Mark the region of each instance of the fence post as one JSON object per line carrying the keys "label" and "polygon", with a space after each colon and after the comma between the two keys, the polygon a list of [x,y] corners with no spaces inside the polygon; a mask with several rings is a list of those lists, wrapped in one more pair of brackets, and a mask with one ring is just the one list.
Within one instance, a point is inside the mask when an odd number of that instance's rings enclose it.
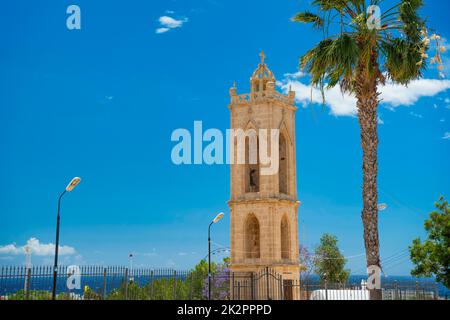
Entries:
{"label": "fence post", "polygon": [[419,298],[419,283],[420,282],[416,281],[415,294],[415,299],[413,300],[418,300]]}
{"label": "fence post", "polygon": [[398,283],[396,279],[394,282],[394,295],[393,300],[399,300],[398,293]]}
{"label": "fence post", "polygon": [[125,268],[125,300],[128,300],[128,268]]}
{"label": "fence post", "polygon": [[235,300],[235,295],[234,290],[235,282],[234,277],[235,279],[235,274],[233,271],[231,278],[231,299],[234,300]]}
{"label": "fence post", "polygon": [[251,299],[254,300],[255,300],[255,295],[254,280],[254,274],[252,271],[251,276],[250,282],[251,290]]}
{"label": "fence post", "polygon": [[438,300],[439,298],[439,293],[438,284],[436,283],[434,284],[435,288],[435,295],[434,300]]}
{"label": "fence post", "polygon": [[269,270],[267,266],[266,268],[266,286],[267,300],[270,300],[270,293],[269,289],[270,291],[269,284]]}
{"label": "fence post", "polygon": [[154,296],[154,270],[151,270],[150,279],[150,299],[153,300]]}
{"label": "fence post", "polygon": [[27,267],[26,271],[26,275],[25,292],[25,299],[28,300],[29,300],[30,288],[31,270],[31,268]]}
{"label": "fence post", "polygon": [[240,300],[240,283],[239,281],[237,285],[238,293],[238,300]]}
{"label": "fence post", "polygon": [[107,268],[104,268],[103,279],[103,300],[106,300],[106,298],[107,292],[106,294],[107,286]]}
{"label": "fence post", "polygon": [[177,281],[176,272],[174,269],[173,274],[173,300],[176,300],[176,283]]}
{"label": "fence post", "polygon": [[[280,300],[284,300],[283,293],[283,280],[281,275],[280,274],[278,278],[279,286],[279,294]],[[293,288],[290,289],[293,290]]]}
{"label": "fence post", "polygon": [[325,299],[328,300],[328,286],[326,278],[325,280],[325,284],[324,282],[325,286]]}

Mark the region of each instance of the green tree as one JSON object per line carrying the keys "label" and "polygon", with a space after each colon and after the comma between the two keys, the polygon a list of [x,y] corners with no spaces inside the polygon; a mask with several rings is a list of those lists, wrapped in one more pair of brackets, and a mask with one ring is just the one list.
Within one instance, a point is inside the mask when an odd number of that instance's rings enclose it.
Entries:
{"label": "green tree", "polygon": [[[319,44],[300,58],[300,67],[308,71],[311,76],[312,85],[320,87],[324,97],[324,89],[340,85],[342,91],[353,94],[357,100],[356,104],[360,128],[361,143],[363,152],[363,184],[362,193],[363,203],[362,216],[367,266],[380,266],[378,222],[378,195],[377,188],[378,162],[377,158],[378,138],[377,128],[378,124],[377,110],[379,102],[379,86],[384,84],[387,79],[397,84],[406,85],[411,81],[422,76],[422,70],[425,66],[426,53],[430,40],[427,36],[424,20],[419,16],[418,11],[423,5],[423,0],[398,0],[392,8],[384,8],[378,24],[372,5],[378,5],[383,1],[371,0],[313,0],[312,4],[317,7],[317,14],[308,11],[299,13],[292,20],[296,22],[310,23],[313,27],[322,31],[324,38]],[[381,290],[372,290],[370,294],[371,299],[381,299]]]}
{"label": "green tree", "polygon": [[420,238],[415,239],[411,247],[409,247],[411,259],[415,266],[411,273],[415,277],[428,277],[435,276],[437,280],[450,289],[450,207],[449,202],[442,197],[435,204],[436,210],[430,213],[430,217],[425,222],[424,227],[427,233],[427,237],[426,241],[422,243]]}
{"label": "green tree", "polygon": [[339,250],[337,237],[330,234],[324,234],[320,240],[320,245],[315,249],[314,269],[315,273],[319,275],[321,280],[333,284],[342,284],[346,283],[350,274],[350,271],[345,269],[346,260]]}
{"label": "green tree", "polygon": [[[204,290],[207,283],[208,275],[208,264],[205,260],[201,260],[195,267],[192,271],[192,296],[194,300],[202,300],[206,298]],[[211,273],[214,275],[224,271],[223,270],[229,267],[230,259],[229,257],[225,257],[221,263],[217,263],[213,262],[211,264]]]}
{"label": "green tree", "polygon": [[[194,300],[200,300],[204,299],[203,293],[204,283],[208,276],[208,264],[205,260],[201,260],[195,267],[193,271],[192,272],[192,295]],[[213,273],[214,273],[216,269],[216,264],[212,262],[211,267]]]}

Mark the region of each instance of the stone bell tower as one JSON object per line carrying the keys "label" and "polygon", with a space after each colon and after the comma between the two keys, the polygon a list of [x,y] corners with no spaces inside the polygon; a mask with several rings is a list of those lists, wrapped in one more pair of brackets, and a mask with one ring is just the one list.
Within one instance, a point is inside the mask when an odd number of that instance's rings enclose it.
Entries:
{"label": "stone bell tower", "polygon": [[[275,77],[266,65],[264,52],[260,53],[261,61],[250,79],[250,93],[237,94],[236,84],[230,90],[231,102],[228,107],[231,113],[231,129],[253,130],[257,132],[261,129],[279,129],[279,168],[275,174],[269,175],[261,175],[261,163],[249,163],[249,150],[250,140],[246,135],[245,146],[246,160],[245,164],[240,164],[236,161],[231,166],[231,198],[229,203],[231,218],[231,272],[247,273],[258,272],[268,267],[277,272],[285,281],[298,280],[300,269],[299,263],[298,226],[298,207],[300,203],[297,199],[296,182],[295,113],[297,109],[294,104],[295,93],[290,90],[287,96],[276,91]],[[236,147],[237,143],[235,139],[230,145]],[[257,144],[258,148],[261,144],[258,139]]]}

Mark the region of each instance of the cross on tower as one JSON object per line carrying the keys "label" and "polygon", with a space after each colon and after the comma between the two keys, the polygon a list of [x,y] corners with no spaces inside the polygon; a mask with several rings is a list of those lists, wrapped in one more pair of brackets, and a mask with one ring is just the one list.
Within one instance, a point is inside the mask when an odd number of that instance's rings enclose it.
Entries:
{"label": "cross on tower", "polygon": [[266,57],[264,51],[261,51],[260,55],[261,59],[261,63],[262,65],[265,64],[265,59]]}

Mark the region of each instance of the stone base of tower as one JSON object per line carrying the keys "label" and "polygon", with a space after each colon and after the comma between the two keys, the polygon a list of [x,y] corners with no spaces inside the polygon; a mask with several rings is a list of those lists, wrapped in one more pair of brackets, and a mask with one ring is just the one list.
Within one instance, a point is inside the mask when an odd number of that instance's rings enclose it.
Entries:
{"label": "stone base of tower", "polygon": [[293,264],[276,264],[268,266],[267,265],[243,264],[235,264],[230,267],[231,274],[230,281],[230,295],[232,300],[301,300],[300,275],[300,266]]}

